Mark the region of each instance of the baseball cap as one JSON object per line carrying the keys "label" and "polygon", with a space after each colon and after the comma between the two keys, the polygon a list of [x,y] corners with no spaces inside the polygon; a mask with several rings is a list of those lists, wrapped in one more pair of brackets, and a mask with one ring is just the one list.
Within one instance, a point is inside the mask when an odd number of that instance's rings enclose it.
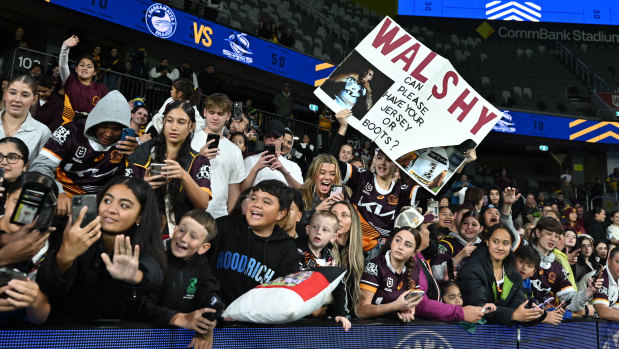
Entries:
{"label": "baseball cap", "polygon": [[394,223],[394,227],[397,228],[408,226],[415,228],[419,226],[423,223],[430,223],[435,220],[435,216],[432,214],[422,215],[416,208],[412,207],[401,212],[396,218]]}
{"label": "baseball cap", "polygon": [[280,121],[276,120],[269,120],[265,125],[263,132],[264,136],[265,135],[273,134],[279,137],[283,136],[285,133],[285,127]]}

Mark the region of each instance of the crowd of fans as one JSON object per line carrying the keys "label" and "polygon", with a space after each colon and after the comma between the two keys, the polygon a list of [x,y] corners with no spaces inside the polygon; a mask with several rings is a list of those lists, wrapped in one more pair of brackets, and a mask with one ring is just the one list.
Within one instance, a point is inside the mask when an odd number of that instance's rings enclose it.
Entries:
{"label": "crowd of fans", "polygon": [[265,19],[261,19],[258,24],[258,30],[256,34],[260,37],[267,40],[289,47],[294,47],[296,40],[293,34],[294,28],[287,28],[282,24],[277,25],[274,21],[269,21]]}
{"label": "crowd of fans", "polygon": [[[82,56],[72,72],[67,65],[68,51],[80,41],[74,36],[63,43],[59,63],[59,77],[65,100],[52,102],[50,80],[25,75],[12,78],[4,88],[0,133],[0,166],[4,172],[1,190],[4,215],[0,217],[0,266],[28,275],[0,286],[1,322],[71,323],[104,318],[136,319],[162,326],[172,325],[197,331],[192,342],[196,347],[211,347],[214,327],[222,320],[213,315],[255,286],[313,266],[341,266],[348,271],[334,295],[334,306],[317,310],[312,316],[332,319],[348,330],[352,319],[385,316],[408,322],[418,319],[465,322],[474,327],[485,323],[534,325],[540,323],[557,325],[570,318],[594,316],[610,320],[619,320],[618,304],[619,254],[619,211],[607,217],[603,208],[584,213],[583,206],[559,196],[554,200],[530,193],[522,195],[509,185],[506,172],[499,175],[507,185],[486,190],[471,185],[465,174],[456,174],[437,196],[430,195],[406,176],[400,176],[395,163],[368,141],[356,149],[347,142],[349,109],[335,114],[339,129],[328,151],[319,154],[307,134],[295,143],[295,135],[277,119],[262,124],[264,150],[256,148],[258,121],[244,114],[233,117],[233,102],[217,90],[207,96],[202,110],[197,110],[196,77],[188,65],[168,73],[165,62],[149,74],[172,80],[170,97],[158,111],[149,111],[142,99],[130,99],[96,80],[97,58]],[[56,214],[49,229],[32,223],[16,224],[27,183],[49,183],[50,196],[57,200]],[[477,160],[474,148],[463,152],[465,165]],[[91,208],[77,204],[92,195]],[[56,109],[40,117],[50,102]]]}

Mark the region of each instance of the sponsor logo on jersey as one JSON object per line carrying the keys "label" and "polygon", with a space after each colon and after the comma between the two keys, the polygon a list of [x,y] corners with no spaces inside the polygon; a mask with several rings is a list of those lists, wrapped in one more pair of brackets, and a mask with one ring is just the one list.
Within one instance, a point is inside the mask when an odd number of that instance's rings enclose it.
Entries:
{"label": "sponsor logo on jersey", "polygon": [[175,14],[169,7],[158,3],[153,3],[146,11],[146,15],[145,19],[146,25],[151,34],[158,37],[166,39],[171,37],[175,33],[177,25],[177,20]]}
{"label": "sponsor logo on jersey", "polygon": [[205,179],[203,178],[210,180],[211,178],[211,169],[210,165],[205,165],[207,164],[203,165],[202,165],[199,170],[197,176],[196,174],[196,179]]}

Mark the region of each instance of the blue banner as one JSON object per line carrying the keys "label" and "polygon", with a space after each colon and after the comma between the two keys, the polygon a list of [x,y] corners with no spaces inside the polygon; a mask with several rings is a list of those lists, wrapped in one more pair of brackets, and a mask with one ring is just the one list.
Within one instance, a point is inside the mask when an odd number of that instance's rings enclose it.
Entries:
{"label": "blue banner", "polygon": [[585,2],[580,0],[548,0],[516,1],[506,0],[502,1],[490,0],[398,0],[398,15],[407,15],[437,17],[466,18],[542,22],[574,23],[604,25],[619,24],[619,2],[615,0],[590,0]]}
{"label": "blue banner", "polygon": [[330,64],[273,43],[186,13],[162,4],[141,0],[47,0],[51,3],[114,23],[222,57],[288,78],[314,86],[319,85],[335,68]]}

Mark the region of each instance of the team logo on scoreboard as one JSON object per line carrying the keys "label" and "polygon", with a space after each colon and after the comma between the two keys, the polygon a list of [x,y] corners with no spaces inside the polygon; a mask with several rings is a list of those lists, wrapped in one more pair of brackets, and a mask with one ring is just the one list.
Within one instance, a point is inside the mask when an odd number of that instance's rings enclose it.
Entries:
{"label": "team logo on scoreboard", "polygon": [[511,1],[504,3],[501,1],[492,1],[485,4],[487,19],[494,19],[510,21],[510,20],[539,22],[541,19],[541,6],[538,5],[532,2],[524,2],[524,4],[515,1]]}
{"label": "team logo on scoreboard", "polygon": [[494,125],[492,130],[494,131],[506,133],[515,133],[516,131],[515,123],[512,121],[512,117],[509,113],[509,111],[503,111],[503,115],[501,119]]}
{"label": "team logo on scoreboard", "polygon": [[155,36],[166,39],[174,35],[177,25],[177,20],[173,11],[167,6],[157,3],[153,3],[146,11],[146,15],[145,20],[148,30]]}
{"label": "team logo on scoreboard", "polygon": [[222,53],[229,58],[243,63],[249,64],[253,64],[253,58],[245,56],[248,55],[252,55],[253,53],[250,49],[250,42],[245,33],[239,33],[235,32],[226,39],[224,40],[229,43],[231,50],[223,49]]}

